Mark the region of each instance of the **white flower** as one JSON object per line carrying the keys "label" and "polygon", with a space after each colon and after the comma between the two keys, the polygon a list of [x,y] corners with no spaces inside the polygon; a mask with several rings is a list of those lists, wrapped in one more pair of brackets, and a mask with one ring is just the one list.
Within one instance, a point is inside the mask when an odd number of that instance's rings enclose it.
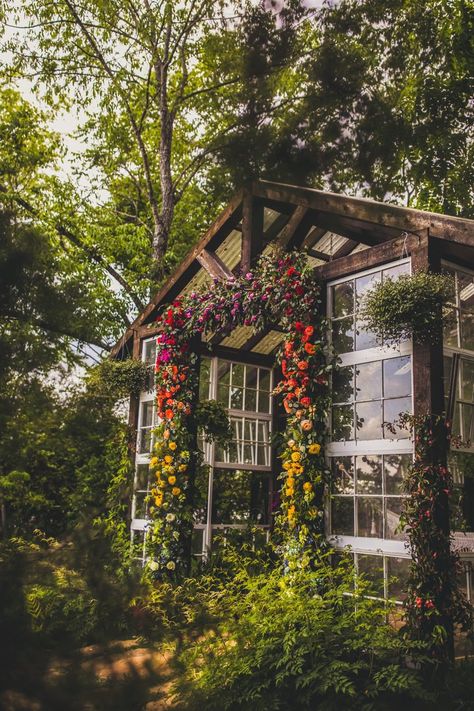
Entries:
{"label": "white flower", "polygon": [[168,522],[172,522],[176,519],[175,514],[171,513],[168,513],[166,516],[166,521]]}

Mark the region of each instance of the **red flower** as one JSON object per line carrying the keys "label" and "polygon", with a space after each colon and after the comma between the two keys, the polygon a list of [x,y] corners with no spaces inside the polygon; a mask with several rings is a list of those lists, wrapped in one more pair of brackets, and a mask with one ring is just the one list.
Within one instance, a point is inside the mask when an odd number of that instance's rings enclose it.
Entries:
{"label": "red flower", "polygon": [[311,399],[308,397],[302,397],[300,401],[303,406],[305,407],[309,407],[311,404]]}
{"label": "red flower", "polygon": [[302,322],[298,321],[294,323],[294,329],[299,332],[303,332],[304,330],[304,325]]}
{"label": "red flower", "polygon": [[302,371],[306,371],[308,368],[308,362],[304,360],[300,360],[297,365],[298,365],[298,369]]}
{"label": "red flower", "polygon": [[313,335],[314,331],[314,327],[312,326],[307,326],[304,331],[304,332],[307,337],[311,337]]}
{"label": "red flower", "polygon": [[172,410],[171,409],[167,409],[165,412],[165,418],[169,420],[173,419],[174,414]]}
{"label": "red flower", "polygon": [[289,276],[290,277],[297,273],[296,268],[292,266],[290,267],[289,267],[286,273],[288,277]]}

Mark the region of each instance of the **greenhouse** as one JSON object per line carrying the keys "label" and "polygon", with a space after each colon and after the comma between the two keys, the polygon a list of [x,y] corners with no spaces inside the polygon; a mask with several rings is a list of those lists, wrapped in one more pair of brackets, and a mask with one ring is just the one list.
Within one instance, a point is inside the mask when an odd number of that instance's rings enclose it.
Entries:
{"label": "greenhouse", "polygon": [[[447,459],[454,483],[449,522],[451,543],[463,560],[463,587],[471,600],[471,562],[474,558],[474,221],[306,188],[260,181],[238,193],[115,346],[113,357],[140,359],[154,371],[166,309],[200,293],[229,292],[240,275],[253,275],[258,260],[276,254],[294,256],[305,263],[319,289],[318,313],[313,315],[327,345],[329,403],[325,412],[327,432],[322,453],[327,467],[323,488],[324,536],[336,550],[350,548],[357,569],[373,578],[381,595],[402,600],[411,552],[400,518],[407,492],[404,483],[414,458],[414,439],[402,416],[445,417],[450,436],[438,448],[439,462]],[[278,318],[264,316],[270,307],[263,294],[261,319],[254,316],[203,330],[192,338],[193,368],[199,370],[199,402],[216,401],[227,412],[232,433],[227,442],[207,439],[197,432],[204,465],[193,484],[200,493],[194,498],[190,554],[197,560],[207,559],[216,536],[253,527],[270,537],[282,504],[281,461],[278,434],[284,432],[289,411],[274,391],[282,376],[281,352],[287,333]],[[440,336],[422,340],[404,333],[395,341],[369,329],[363,310],[365,297],[379,287],[418,273],[450,274],[452,291],[444,307],[449,317],[434,320]],[[131,397],[129,422],[136,434],[134,483],[130,525],[135,558],[143,563],[147,558],[147,536],[153,516],[153,500],[162,502],[162,494],[155,491],[153,461],[158,421],[154,380],[152,375],[140,395]]]}

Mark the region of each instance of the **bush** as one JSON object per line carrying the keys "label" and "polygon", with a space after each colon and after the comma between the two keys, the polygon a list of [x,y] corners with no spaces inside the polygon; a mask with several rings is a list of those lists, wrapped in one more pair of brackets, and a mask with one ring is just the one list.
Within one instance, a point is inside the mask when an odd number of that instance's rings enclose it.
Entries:
{"label": "bush", "polygon": [[443,305],[454,297],[454,279],[448,275],[417,272],[412,275],[402,275],[397,280],[387,279],[376,285],[369,291],[361,305],[360,316],[364,321],[364,327],[373,332],[378,338],[388,340],[396,343],[412,337],[418,342],[436,342],[441,337],[440,323],[443,319],[448,324],[452,317],[447,310],[443,310]]}
{"label": "bush", "polygon": [[385,602],[367,598],[370,588],[365,580],[359,579],[355,593],[352,565],[344,561],[332,568],[327,559],[312,569],[285,575],[273,567],[254,575],[246,561],[235,566],[235,575],[211,586],[203,586],[200,602],[196,600],[194,607],[207,610],[207,619],[217,622],[195,641],[188,642],[180,657],[180,674],[176,689],[185,709],[228,710],[272,711],[276,709],[340,709],[394,708],[404,703],[416,703],[418,708],[433,697],[425,690],[420,673],[406,665],[406,658],[423,653],[422,645],[408,642],[387,623],[387,607]]}

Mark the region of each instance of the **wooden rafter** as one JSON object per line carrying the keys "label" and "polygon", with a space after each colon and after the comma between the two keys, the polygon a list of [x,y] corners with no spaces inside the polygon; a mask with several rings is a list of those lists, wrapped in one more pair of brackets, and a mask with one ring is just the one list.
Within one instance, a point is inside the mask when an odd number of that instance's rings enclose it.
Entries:
{"label": "wooden rafter", "polygon": [[301,206],[296,207],[287,224],[281,232],[277,240],[277,245],[283,249],[289,249],[301,243],[310,225],[310,217],[308,209]]}
{"label": "wooden rafter", "polygon": [[201,265],[209,274],[213,279],[226,280],[233,280],[234,276],[232,273],[218,255],[207,250],[203,249],[196,257]]}
{"label": "wooden rafter", "polygon": [[256,257],[261,251],[263,243],[263,205],[261,201],[255,199],[250,190],[244,191],[242,209],[242,244],[241,269],[244,273],[249,270]]}

